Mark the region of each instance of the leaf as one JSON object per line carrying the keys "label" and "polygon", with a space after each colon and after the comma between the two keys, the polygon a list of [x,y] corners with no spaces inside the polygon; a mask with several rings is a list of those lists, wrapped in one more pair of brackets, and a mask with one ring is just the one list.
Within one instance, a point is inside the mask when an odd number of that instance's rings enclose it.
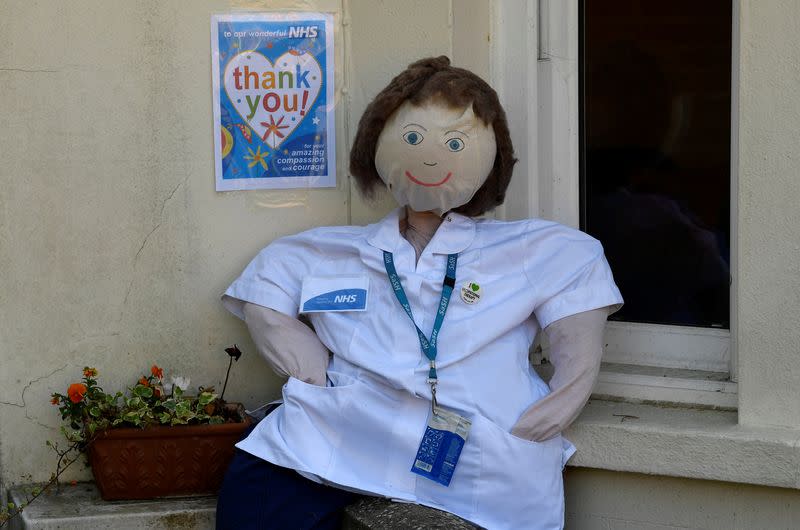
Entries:
{"label": "leaf", "polygon": [[134,394],[141,397],[145,398],[149,398],[153,396],[153,391],[152,387],[139,385],[134,388]]}
{"label": "leaf", "polygon": [[93,417],[97,418],[101,416],[101,412],[99,408],[96,406],[92,406],[89,410],[89,414]]}
{"label": "leaf", "polygon": [[204,406],[212,402],[216,397],[215,395],[209,392],[202,392],[198,397],[198,405],[203,406]]}

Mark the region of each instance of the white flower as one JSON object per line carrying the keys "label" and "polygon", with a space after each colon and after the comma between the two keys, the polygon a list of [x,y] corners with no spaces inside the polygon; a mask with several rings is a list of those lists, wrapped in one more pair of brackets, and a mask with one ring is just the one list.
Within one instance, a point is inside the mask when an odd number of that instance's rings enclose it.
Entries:
{"label": "white flower", "polygon": [[185,392],[189,388],[190,384],[190,378],[186,377],[178,376],[171,376],[169,384],[165,382],[163,385],[166,393],[171,394],[173,390],[173,387],[177,387]]}

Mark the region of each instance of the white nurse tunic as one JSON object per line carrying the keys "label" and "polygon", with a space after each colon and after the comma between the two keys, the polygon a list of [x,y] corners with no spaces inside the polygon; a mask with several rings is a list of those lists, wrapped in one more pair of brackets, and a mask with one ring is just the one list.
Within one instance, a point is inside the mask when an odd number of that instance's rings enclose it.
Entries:
{"label": "white nurse tunic", "polygon": [[[277,240],[260,252],[222,297],[227,308],[241,318],[244,300],[297,317],[304,278],[364,276],[368,279],[367,311],[314,313],[309,316],[320,339],[333,354],[327,374],[334,386],[318,387],[291,378],[283,388],[284,405],[265,418],[238,447],[265,460],[342,487],[443,509],[490,529],[514,528],[557,529],[563,526],[562,468],[575,449],[559,436],[539,444],[512,436],[509,431],[526,409],[550,390],[531,368],[527,352],[537,332],[557,320],[576,313],[622,303],[599,242],[581,232],[542,219],[507,222],[473,219],[451,212],[419,258],[399,232],[400,208],[378,223],[364,227],[323,227]],[[414,326],[396,299],[384,268],[383,250],[390,251],[419,328],[429,334],[439,301],[448,253],[459,253],[456,285],[438,340],[438,402],[472,420],[472,426],[449,488],[410,472],[426,425],[432,394],[426,381],[428,369]],[[478,282],[482,297],[470,305],[459,296],[462,286]]]}

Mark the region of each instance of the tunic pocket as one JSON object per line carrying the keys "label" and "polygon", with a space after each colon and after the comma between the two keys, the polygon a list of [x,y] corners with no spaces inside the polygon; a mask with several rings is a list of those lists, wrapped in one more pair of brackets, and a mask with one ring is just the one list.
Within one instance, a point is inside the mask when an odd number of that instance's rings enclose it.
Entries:
{"label": "tunic pocket", "polygon": [[564,506],[562,472],[563,444],[560,435],[544,442],[536,442],[519,438],[482,416],[476,416],[473,425],[475,439],[479,442],[481,451],[480,476],[476,484],[479,507],[478,511],[506,514],[511,527],[529,527],[525,521],[530,521],[529,526],[538,529],[562,528]]}
{"label": "tunic pocket", "polygon": [[280,433],[286,449],[297,456],[302,463],[301,469],[323,476],[327,473],[334,453],[340,445],[342,434],[339,426],[343,423],[343,415],[348,409],[352,400],[353,390],[359,385],[354,378],[329,371],[328,375],[335,386],[325,387],[309,384],[294,378],[289,379],[283,389],[284,404],[280,426]]}
{"label": "tunic pocket", "polygon": [[280,430],[284,443],[302,464],[298,469],[312,473],[330,482],[350,488],[408,499],[408,489],[402,486],[412,479],[410,469],[414,453],[406,447],[410,422],[414,428],[424,424],[424,420],[417,421],[419,413],[427,410],[425,403],[388,388],[376,387],[367,380],[329,371],[328,374],[335,386],[321,388],[291,378],[284,388],[284,408]]}

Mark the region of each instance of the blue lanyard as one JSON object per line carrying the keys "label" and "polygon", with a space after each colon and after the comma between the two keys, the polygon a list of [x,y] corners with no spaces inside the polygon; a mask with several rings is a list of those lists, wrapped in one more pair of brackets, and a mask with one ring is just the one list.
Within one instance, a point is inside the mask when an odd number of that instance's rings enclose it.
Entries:
{"label": "blue lanyard", "polygon": [[416,329],[422,351],[429,360],[430,364],[428,383],[431,384],[435,409],[435,387],[437,380],[437,375],[435,361],[437,354],[437,345],[438,335],[443,322],[455,284],[457,260],[459,254],[449,254],[447,260],[447,270],[443,282],[442,293],[430,338],[429,340],[415,322],[409,302],[401,283],[393,262],[392,252],[384,251],[384,264],[395,295]]}

